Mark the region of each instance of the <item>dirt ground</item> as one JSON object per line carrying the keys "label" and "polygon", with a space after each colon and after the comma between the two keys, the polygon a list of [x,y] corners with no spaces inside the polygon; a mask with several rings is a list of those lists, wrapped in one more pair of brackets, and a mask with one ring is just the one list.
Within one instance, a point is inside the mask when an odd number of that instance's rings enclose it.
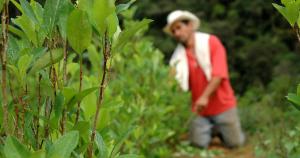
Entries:
{"label": "dirt ground", "polygon": [[[221,154],[217,156],[211,157],[201,157],[197,156],[191,157],[194,158],[256,158],[254,154],[254,147],[250,144],[246,144],[245,146],[235,149],[229,149],[224,147],[221,142],[220,139],[216,138],[214,138],[211,144],[208,149],[210,151],[220,151]],[[191,158],[189,155],[189,157],[183,155],[178,158]]]}

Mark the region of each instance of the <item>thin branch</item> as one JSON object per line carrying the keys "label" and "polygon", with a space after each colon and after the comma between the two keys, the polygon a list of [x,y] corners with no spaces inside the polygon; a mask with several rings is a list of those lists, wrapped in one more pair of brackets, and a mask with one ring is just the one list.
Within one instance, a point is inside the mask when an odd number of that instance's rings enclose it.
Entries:
{"label": "thin branch", "polygon": [[104,40],[104,48],[103,52],[104,60],[103,71],[101,84],[99,86],[99,95],[97,100],[97,104],[95,117],[94,119],[92,132],[91,136],[90,140],[91,139],[88,149],[88,158],[92,158],[93,156],[93,146],[95,138],[96,132],[96,127],[98,120],[99,114],[103,100],[104,93],[105,87],[106,78],[107,72],[108,61],[110,57],[110,47],[111,47],[108,36],[108,32],[106,30]]}
{"label": "thin branch", "polygon": [[[81,54],[80,56],[80,74],[79,79],[80,77],[79,84],[79,94],[81,92],[82,88],[82,83],[83,71],[82,56]],[[78,101],[77,106],[76,117],[75,124],[77,124],[79,120],[80,111],[80,107],[81,101]]]}
{"label": "thin branch", "polygon": [[1,55],[2,73],[2,98],[3,116],[3,125],[5,133],[8,135],[10,134],[8,123],[9,123],[8,118],[8,110],[7,91],[6,93],[7,85],[7,81],[6,83],[7,78],[6,73],[7,75],[7,59],[8,41],[8,31],[9,15],[8,4],[8,0],[5,0],[4,5],[3,3],[3,8],[1,21],[2,25],[2,44]]}
{"label": "thin branch", "polygon": [[[65,39],[64,41],[64,53],[63,68],[63,81],[62,81],[63,83],[62,84],[64,88],[67,84],[67,65],[68,51],[67,46],[68,48],[68,43]],[[66,123],[67,116],[66,113],[66,109],[65,106],[62,113],[62,117],[60,121],[60,131],[62,135],[64,134]]]}
{"label": "thin branch", "polygon": [[35,125],[36,127],[35,137],[36,141],[36,148],[39,149],[39,129],[40,125],[39,122],[39,118],[40,110],[42,105],[41,104],[41,81],[42,77],[40,73],[39,75],[38,80],[38,97],[37,95],[38,99],[37,112],[37,113],[35,117],[34,118]]}

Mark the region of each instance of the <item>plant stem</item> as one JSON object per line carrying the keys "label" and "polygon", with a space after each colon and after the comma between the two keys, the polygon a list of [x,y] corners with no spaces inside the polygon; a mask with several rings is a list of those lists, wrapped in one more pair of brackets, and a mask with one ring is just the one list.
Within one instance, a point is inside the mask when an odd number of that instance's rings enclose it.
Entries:
{"label": "plant stem", "polygon": [[9,124],[8,117],[8,105],[6,89],[7,89],[6,77],[7,71],[6,72],[7,66],[6,67],[7,62],[7,58],[8,40],[8,29],[9,17],[8,4],[8,0],[5,0],[3,6],[2,16],[1,20],[2,26],[2,42],[1,56],[2,70],[2,84],[1,82],[2,88],[2,99],[3,117],[3,125],[5,133],[8,135],[10,134],[9,129],[8,122]]}
{"label": "plant stem", "polygon": [[39,121],[39,117],[41,106],[41,81],[42,77],[40,73],[39,75],[38,80],[38,101],[37,110],[37,114],[34,118],[34,120],[36,128],[35,138],[36,140],[36,148],[39,149],[39,128],[40,126]]}
{"label": "plant stem", "polygon": [[[64,88],[67,84],[67,64],[68,52],[68,48],[67,50],[68,45],[67,40],[64,40],[64,53],[63,68],[63,81],[62,81],[63,83],[62,84]],[[65,107],[63,108],[62,117],[60,121],[60,125],[61,129],[60,131],[62,135],[64,134],[65,126],[67,117],[66,116],[66,109]]]}
{"label": "plant stem", "polygon": [[[82,56],[81,54],[80,56],[80,74],[79,79],[80,77],[79,86],[79,94],[81,92],[82,88],[82,83],[83,71]],[[80,107],[81,101],[78,101],[77,106],[76,117],[75,124],[77,124],[79,120],[80,111]]]}
{"label": "plant stem", "polygon": [[63,68],[63,86],[65,86],[67,81],[67,64],[68,52],[68,48],[67,50],[68,44],[66,40],[64,43],[64,53]]}
{"label": "plant stem", "polygon": [[298,41],[300,42],[300,31],[298,25],[295,25],[294,30],[296,33]]}
{"label": "plant stem", "polygon": [[44,115],[46,119],[47,117],[47,121],[44,126],[44,138],[47,139],[49,135],[49,122],[48,115],[50,115],[50,107],[48,106],[52,106],[49,104],[51,104],[50,99],[48,96],[46,99],[45,110],[45,114]]}
{"label": "plant stem", "polygon": [[103,70],[102,79],[101,83],[99,87],[99,95],[97,101],[96,108],[96,112],[93,124],[91,137],[90,140],[91,140],[88,149],[88,158],[92,158],[93,156],[93,146],[95,138],[96,132],[96,127],[98,120],[100,110],[103,100],[104,92],[105,88],[105,84],[107,71],[107,64],[110,57],[110,48],[111,46],[109,42],[108,36],[108,32],[106,30],[104,40],[104,48],[103,52],[104,60]]}

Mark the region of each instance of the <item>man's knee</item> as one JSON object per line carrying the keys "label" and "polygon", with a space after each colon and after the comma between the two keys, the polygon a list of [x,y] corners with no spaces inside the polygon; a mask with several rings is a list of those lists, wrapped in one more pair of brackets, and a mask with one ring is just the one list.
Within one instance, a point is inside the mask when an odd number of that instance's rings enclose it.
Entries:
{"label": "man's knee", "polygon": [[227,137],[224,141],[225,145],[230,148],[235,148],[243,146],[245,142],[245,137],[243,133],[241,131],[239,134],[234,136],[232,135],[231,137]]}
{"label": "man's knee", "polygon": [[199,117],[199,118],[194,119],[191,123],[189,134],[189,139],[192,145],[198,147],[203,148],[207,148],[210,142],[211,138],[211,128],[212,126],[208,120]]}

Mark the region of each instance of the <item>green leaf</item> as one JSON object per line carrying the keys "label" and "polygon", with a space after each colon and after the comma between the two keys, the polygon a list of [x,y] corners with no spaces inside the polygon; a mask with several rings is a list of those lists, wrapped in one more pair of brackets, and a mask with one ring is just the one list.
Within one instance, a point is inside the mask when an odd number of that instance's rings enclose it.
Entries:
{"label": "green leaf", "polygon": [[109,27],[109,22],[107,22],[107,20],[108,16],[114,13],[116,8],[114,2],[115,4],[114,0],[95,0],[94,3],[92,10],[92,15],[93,23],[95,26],[97,30],[100,34],[104,34],[107,28],[108,25]]}
{"label": "green leaf", "polygon": [[109,15],[107,19],[107,25],[108,33],[109,37],[112,37],[117,30],[117,28],[119,24],[118,18],[116,14],[117,13],[112,13],[114,14]]}
{"label": "green leaf", "polygon": [[125,4],[119,4],[116,9],[116,13],[118,14],[128,9],[136,0],[131,0],[131,1]]}
{"label": "green leaf", "polygon": [[288,101],[292,103],[292,105],[298,109],[299,111],[300,109],[300,96],[295,95],[297,94],[289,93],[287,97]]}
{"label": "green leaf", "polygon": [[36,46],[38,45],[36,30],[35,25],[27,16],[22,15],[22,16],[15,18],[17,19],[12,20],[12,22],[20,27],[23,31],[29,40],[30,41]]}
{"label": "green leaf", "polygon": [[74,8],[74,7],[71,2],[67,1],[64,1],[62,9],[63,8],[65,8],[61,10],[59,16],[60,14],[58,22],[59,30],[61,34],[61,35],[65,40],[67,37],[67,22],[69,15],[72,11]]}
{"label": "green leaf", "polygon": [[94,88],[89,88],[82,91],[78,93],[70,99],[70,100],[67,105],[68,109],[72,108],[71,107],[71,106],[80,101],[89,94],[95,91],[96,89],[97,91],[97,87],[92,87]]}
{"label": "green leaf", "polygon": [[26,72],[29,67],[31,63],[32,59],[33,56],[31,55],[26,54],[22,56],[21,56],[18,62],[18,67],[20,75],[20,76],[24,77],[26,76]]}
{"label": "green leaf", "polygon": [[281,0],[281,3],[285,5],[285,6],[291,3],[295,2],[295,0]]}
{"label": "green leaf", "polygon": [[295,2],[292,3],[289,3],[285,6],[287,7],[283,7],[277,4],[273,3],[273,5],[284,17],[289,23],[293,28],[298,19],[299,15],[299,5]]}
{"label": "green leaf", "polygon": [[70,156],[72,152],[76,147],[78,143],[79,139],[79,135],[78,131],[72,131],[68,133],[59,138],[50,148],[48,153],[47,154],[47,158],[66,158],[70,157]]}
{"label": "green leaf", "polygon": [[132,132],[134,128],[132,125],[126,132],[121,135],[117,141],[117,144],[114,146],[112,151],[110,157],[116,157],[119,152],[119,151],[121,148],[126,139],[127,139]]}
{"label": "green leaf", "polygon": [[32,74],[33,74],[41,69],[45,68],[60,61],[63,57],[63,50],[61,49],[53,49],[55,50],[51,50],[52,54],[52,61],[50,55],[50,51],[47,52],[36,61],[33,65],[29,73]]}
{"label": "green leaf", "polygon": [[132,154],[128,154],[124,155],[121,155],[116,158],[141,158],[143,157],[138,155]]}
{"label": "green leaf", "polygon": [[37,151],[33,153],[32,154],[30,158],[46,158],[46,152],[43,150],[39,150],[41,151]]}
{"label": "green leaf", "polygon": [[7,67],[10,73],[17,78],[18,81],[22,86],[23,84],[24,81],[23,81],[21,76],[20,75],[19,71],[17,67],[13,65],[7,65]]}
{"label": "green leaf", "polygon": [[30,152],[25,146],[18,141],[15,137],[9,136],[6,139],[4,149],[4,153],[7,158],[30,158],[31,153]]}
{"label": "green leaf", "polygon": [[130,38],[132,38],[136,33],[137,32],[141,29],[149,25],[152,21],[153,20],[147,19],[143,19],[143,20],[139,22],[135,25],[134,26],[127,29],[121,32],[118,39],[117,40],[114,44],[113,46],[113,50],[112,50],[113,52],[120,51],[126,44]]}
{"label": "green leaf", "polygon": [[37,24],[39,23],[37,18],[31,6],[27,0],[20,0],[21,6],[26,16],[30,18],[33,22]]}
{"label": "green leaf", "polygon": [[4,0],[0,0],[0,13],[2,11],[4,3]]}
{"label": "green leaf", "polygon": [[299,96],[300,98],[300,84],[298,84],[297,89],[297,96]]}
{"label": "green leaf", "polygon": [[58,20],[59,14],[61,9],[63,9],[63,1],[67,1],[65,0],[46,0],[44,8],[44,14],[43,18],[44,20],[43,29],[45,29],[47,35],[50,37],[52,36],[52,33]]}
{"label": "green leaf", "polygon": [[96,135],[96,144],[98,148],[99,152],[98,156],[96,157],[101,158],[107,158],[108,156],[108,151],[103,139],[101,135],[99,135],[101,134],[97,132]]}
{"label": "green leaf", "polygon": [[67,104],[72,98],[73,97],[75,96],[76,92],[77,91],[73,88],[68,87],[64,87],[62,91],[63,95],[65,99],[64,100],[64,104]]}
{"label": "green leaf", "polygon": [[26,38],[27,38],[24,32],[23,32],[17,28],[11,25],[9,25],[8,28],[10,32],[20,37],[21,38],[25,39]]}
{"label": "green leaf", "polygon": [[54,111],[54,116],[51,120],[51,127],[56,128],[54,129],[58,128],[59,121],[62,115],[63,108],[64,102],[64,97],[61,92],[58,92],[58,93],[55,98]]}
{"label": "green leaf", "polygon": [[[20,4],[15,0],[10,0],[10,2],[12,2],[17,9],[23,14],[23,10]],[[2,0],[4,1],[6,0]]]}
{"label": "green leaf", "polygon": [[89,140],[89,136],[90,126],[90,122],[86,121],[79,121],[73,128],[72,130],[75,130],[79,132],[80,137],[82,137],[87,143]]}
{"label": "green leaf", "polygon": [[99,75],[101,70],[99,69],[101,66],[101,57],[97,51],[96,47],[94,46],[96,45],[91,44],[88,48],[88,56],[90,61],[92,65],[92,69],[93,69],[98,72]]}
{"label": "green leaf", "polygon": [[40,25],[41,23],[42,25],[43,19],[44,8],[41,6],[41,4],[35,1],[31,1],[30,3],[31,7],[32,8],[35,15]]}
{"label": "green leaf", "polygon": [[78,9],[74,9],[76,10],[73,10],[68,19],[67,26],[67,37],[69,42],[71,46],[77,53],[81,54],[90,44],[92,37],[92,28],[87,18],[87,14],[83,11]]}

